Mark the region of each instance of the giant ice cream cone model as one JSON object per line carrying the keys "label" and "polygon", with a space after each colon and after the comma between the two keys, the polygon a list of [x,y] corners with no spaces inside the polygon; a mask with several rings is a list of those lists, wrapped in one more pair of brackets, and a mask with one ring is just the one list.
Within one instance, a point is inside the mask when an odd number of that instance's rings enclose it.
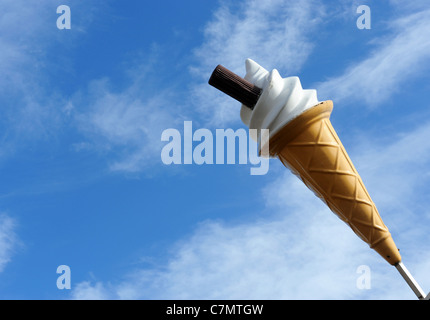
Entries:
{"label": "giant ice cream cone model", "polygon": [[[398,269],[419,298],[424,298],[423,292],[407,271],[401,261],[401,257],[388,229],[385,225],[361,178],[348,155],[330,120],[333,105],[332,101],[318,102],[316,90],[303,90],[298,77],[282,78],[276,70],[269,72],[248,58],[246,62],[247,75],[243,79],[220,66],[215,69],[209,82],[210,84],[242,102],[241,119],[251,129],[269,129],[269,152],[271,157],[277,157],[296,175],[343,221],[364,241],[387,261]],[[260,150],[264,150],[267,142],[261,140]]]}

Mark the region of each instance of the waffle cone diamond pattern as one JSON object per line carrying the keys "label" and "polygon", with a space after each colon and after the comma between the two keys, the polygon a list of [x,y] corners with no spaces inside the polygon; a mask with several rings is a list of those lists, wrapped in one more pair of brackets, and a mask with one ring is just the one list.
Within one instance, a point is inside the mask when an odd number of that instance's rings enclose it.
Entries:
{"label": "waffle cone diamond pattern", "polygon": [[373,248],[390,240],[390,249],[376,250],[389,261],[393,259],[400,260],[399,255],[388,229],[383,222],[374,203],[370,197],[359,175],[334,129],[329,119],[331,108],[325,108],[321,105],[323,112],[315,113],[315,110],[301,116],[282,129],[280,134],[284,136],[283,144],[276,140],[278,146],[283,145],[277,154],[283,164],[292,170],[317,196],[321,198],[334,213],[342,220],[349,225],[356,234]]}

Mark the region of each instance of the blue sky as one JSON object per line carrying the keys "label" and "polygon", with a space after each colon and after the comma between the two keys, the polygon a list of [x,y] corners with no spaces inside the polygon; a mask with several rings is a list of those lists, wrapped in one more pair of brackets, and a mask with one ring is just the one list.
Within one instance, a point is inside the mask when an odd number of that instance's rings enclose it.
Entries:
{"label": "blue sky", "polygon": [[[165,165],[161,160],[161,131],[172,127],[182,132],[184,121],[192,121],[195,129],[244,128],[239,116],[240,105],[206,84],[215,65],[221,64],[244,76],[246,58],[252,58],[268,70],[277,69],[283,77],[299,76],[304,88],[317,88],[319,100],[334,100],[334,111],[331,119],[402,254],[404,261],[424,290],[430,290],[430,255],[428,247],[430,172],[430,116],[428,99],[430,56],[430,6],[426,0],[411,3],[399,0],[369,1],[249,1],[66,1],[46,0],[36,2],[3,0],[0,5],[0,174],[0,299],[415,299],[397,271],[371,250],[291,173],[276,159],[270,160],[270,171],[264,176],[250,176],[251,165]],[[371,30],[359,30],[356,25],[358,5],[370,5],[372,16]],[[72,19],[71,30],[59,30],[56,25],[58,5],[70,5]],[[59,290],[56,285],[58,265],[70,266],[72,290]],[[357,289],[357,268],[362,264],[370,267],[372,283],[370,291]]]}

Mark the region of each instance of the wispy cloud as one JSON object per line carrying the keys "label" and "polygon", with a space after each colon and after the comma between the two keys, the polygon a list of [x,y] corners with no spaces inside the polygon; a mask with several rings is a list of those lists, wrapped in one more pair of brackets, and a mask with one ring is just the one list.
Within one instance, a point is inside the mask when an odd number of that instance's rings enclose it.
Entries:
{"label": "wispy cloud", "polygon": [[56,24],[57,15],[56,10],[61,3],[55,0],[45,0],[34,3],[6,0],[1,2],[0,7],[2,14],[0,18],[0,68],[2,75],[0,79],[0,100],[4,114],[0,120],[2,129],[0,133],[1,155],[11,154],[26,142],[32,143],[39,138],[48,140],[52,138],[57,139],[62,131],[70,129],[75,133],[81,134],[82,140],[74,143],[74,150],[83,152],[89,150],[108,153],[109,168],[113,171],[137,172],[143,170],[151,161],[159,163],[160,141],[161,131],[172,125],[175,112],[175,100],[171,98],[167,88],[155,90],[151,83],[159,81],[161,77],[155,80],[144,77],[145,71],[154,68],[152,57],[146,57],[145,63],[137,62],[127,69],[126,81],[130,80],[128,85],[121,84],[125,88],[119,89],[120,85],[111,79],[95,79],[85,84],[74,94],[70,94],[70,88],[57,86],[57,79],[53,80],[55,73],[63,67],[67,70],[56,76],[62,77],[73,76],[72,57],[56,57],[53,52],[62,52],[61,48],[74,48],[79,42],[79,37],[83,36],[97,15],[106,17],[106,8],[110,6],[103,1],[95,0],[71,5],[72,15],[72,29],[67,31],[57,29]]}
{"label": "wispy cloud", "polygon": [[[395,225],[399,225],[399,235],[408,227],[412,228],[424,222],[430,223],[430,211],[425,208],[428,204],[427,196],[430,179],[430,143],[428,139],[430,132],[430,121],[426,118],[421,125],[417,126],[410,132],[399,132],[390,135],[391,143],[383,145],[387,142],[375,142],[376,138],[366,134],[356,140],[355,153],[355,159],[377,203],[389,216]],[[380,139],[386,140],[388,136]]]}
{"label": "wispy cloud", "polygon": [[14,219],[5,214],[0,214],[0,272],[2,272],[11,259],[13,252],[16,247],[17,241],[17,237],[15,231],[16,227],[16,223]]}
{"label": "wispy cloud", "polygon": [[416,12],[420,10],[422,11],[428,9],[429,5],[428,1],[424,0],[409,1],[407,2],[400,0],[388,0],[391,5],[398,13],[400,15],[408,14],[412,12]]}
{"label": "wispy cloud", "polygon": [[81,282],[75,288],[73,297],[77,300],[105,300],[112,299],[109,294],[109,291],[104,287],[102,283],[98,283],[94,285],[92,285],[88,282]]}
{"label": "wispy cloud", "polygon": [[[56,10],[61,3],[55,0],[44,0],[36,2],[31,2],[20,0],[12,1],[6,0],[0,2],[0,68],[1,72],[0,83],[0,101],[2,108],[0,138],[2,151],[1,155],[5,157],[13,154],[28,143],[57,137],[65,120],[62,105],[65,100],[57,86],[57,80],[52,80],[52,75],[58,70],[64,71],[66,58],[52,54],[63,46],[69,48],[76,44],[76,40],[85,28],[90,23],[93,16],[93,5],[97,0],[85,3],[86,10],[80,10],[80,15],[72,21],[72,32],[63,32],[57,29],[56,24],[57,15]],[[79,10],[81,5],[75,4],[72,8]]]}
{"label": "wispy cloud", "polygon": [[83,141],[75,144],[75,151],[92,151],[101,152],[108,155],[107,159],[111,171],[132,172],[144,172],[148,168],[161,163],[160,156],[162,145],[160,137],[163,130],[176,126],[181,117],[176,111],[174,100],[170,95],[169,91],[160,89],[156,94],[147,92],[144,79],[132,77],[132,84],[117,92],[112,89],[108,79],[93,81],[89,86],[88,93],[84,93],[85,99],[72,99],[71,115],[76,120],[76,124],[80,132],[84,135]]}
{"label": "wispy cloud", "polygon": [[[174,254],[167,264],[158,269],[136,271],[128,276],[127,280],[115,286],[106,287],[99,283],[94,286],[80,286],[74,290],[73,296],[77,298],[88,295],[96,288],[105,287],[105,294],[114,299],[252,299],[338,298],[355,287],[355,270],[359,265],[364,252],[363,248],[332,215],[324,210],[310,193],[288,175],[283,175],[283,181],[278,181],[276,186],[289,184],[287,189],[309,201],[307,205],[301,205],[300,212],[291,208],[284,199],[277,209],[284,208],[283,215],[271,220],[263,220],[233,226],[215,222],[208,222],[201,224],[192,237],[186,240],[173,249]],[[346,250],[352,259],[332,259],[341,257]],[[330,248],[331,254],[327,256],[325,247]],[[345,268],[351,271],[347,273],[341,271]],[[330,234],[337,234],[335,239]],[[335,245],[338,241],[342,245]]]}
{"label": "wispy cloud", "polygon": [[[363,242],[294,176],[286,169],[277,167],[285,172],[262,190],[262,199],[266,204],[266,216],[246,223],[230,225],[221,222],[207,221],[198,226],[193,235],[172,247],[172,258],[157,267],[139,270],[130,273],[124,281],[107,285],[101,282],[94,284],[86,282],[78,285],[73,292],[73,298],[88,298],[107,297],[113,299],[345,299],[414,299],[414,296],[395,269],[389,265]],[[351,152],[351,156],[403,255],[405,262],[424,288],[430,287],[426,273],[430,265],[430,256],[426,253],[425,240],[430,222],[429,201],[422,198],[418,205],[415,201],[426,194],[421,185],[430,180],[430,176],[426,169],[430,161],[430,145],[428,141],[428,125],[402,134],[403,136],[389,144],[366,141],[366,149],[354,148]],[[371,268],[372,290],[360,290],[356,287],[357,269],[363,263]],[[414,150],[417,156],[410,157]]]}
{"label": "wispy cloud", "polygon": [[[11,135],[23,137],[30,133],[34,136],[38,133],[43,134],[51,121],[45,121],[49,106],[41,105],[41,92],[42,88],[40,84],[42,71],[46,64],[45,47],[49,44],[48,39],[54,28],[50,28],[43,18],[49,15],[49,7],[55,8],[55,1],[42,1],[38,3],[30,3],[23,1],[11,1],[7,0],[1,2],[0,7],[2,14],[0,21],[0,48],[0,68],[2,75],[0,79],[0,97],[2,104],[2,120],[7,131],[2,133],[5,140],[11,139]],[[44,121],[45,126],[41,125]]]}
{"label": "wispy cloud", "polygon": [[377,44],[375,49],[363,60],[351,65],[342,75],[330,79],[318,85],[318,90],[320,97],[334,99],[338,101],[350,100],[355,101],[364,101],[368,107],[378,106],[396,93],[402,90],[401,86],[409,83],[412,79],[424,74],[425,67],[430,65],[430,27],[428,23],[430,16],[430,9],[416,13],[410,13],[389,23],[389,35],[371,42]]}

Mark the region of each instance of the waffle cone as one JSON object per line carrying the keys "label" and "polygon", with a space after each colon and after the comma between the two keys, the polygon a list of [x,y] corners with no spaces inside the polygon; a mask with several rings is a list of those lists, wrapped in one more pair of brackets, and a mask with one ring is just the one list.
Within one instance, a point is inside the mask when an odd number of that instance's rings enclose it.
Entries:
{"label": "waffle cone", "polygon": [[370,197],[364,185],[360,176],[355,168],[331,123],[330,116],[333,106],[332,101],[325,101],[308,110],[290,122],[271,138],[269,142],[271,156],[278,156],[285,166],[289,168],[295,174],[342,220],[349,225],[356,234],[387,261],[393,265],[401,261],[401,257],[388,229],[383,222],[374,203]]}

